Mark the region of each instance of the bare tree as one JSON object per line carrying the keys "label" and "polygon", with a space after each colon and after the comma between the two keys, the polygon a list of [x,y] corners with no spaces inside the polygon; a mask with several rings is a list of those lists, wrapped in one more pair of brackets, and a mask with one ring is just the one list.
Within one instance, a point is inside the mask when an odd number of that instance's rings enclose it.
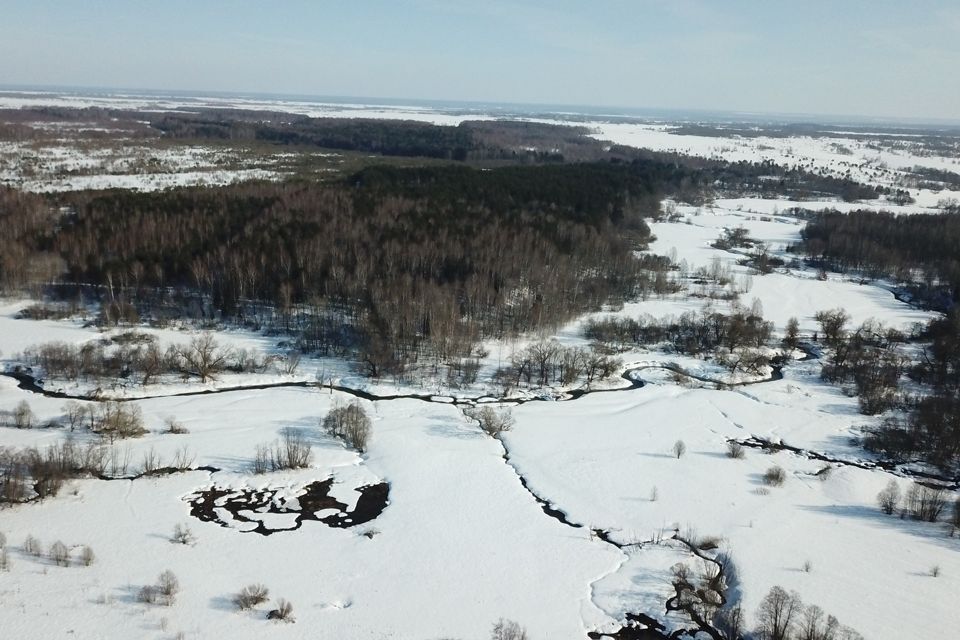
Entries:
{"label": "bare tree", "polygon": [[188,372],[201,378],[202,384],[213,378],[224,369],[231,355],[230,350],[219,346],[212,333],[205,333],[191,340],[188,346],[180,348],[179,354],[183,361]]}
{"label": "bare tree", "polygon": [[501,618],[494,625],[491,632],[491,640],[529,640],[529,636],[524,628],[514,621]]}
{"label": "bare tree", "polygon": [[795,592],[787,593],[782,587],[774,586],[763,599],[757,610],[757,623],[756,634],[759,640],[790,640],[796,620],[803,606],[799,597]]}
{"label": "bare tree", "polygon": [[29,403],[25,400],[21,400],[13,409],[12,416],[13,426],[19,429],[28,429],[33,427],[35,422],[35,415],[31,408]]}
{"label": "bare tree", "polygon": [[687,449],[685,443],[681,440],[677,440],[673,446],[673,452],[676,458],[679,459],[684,455]]}
{"label": "bare tree", "polygon": [[83,425],[85,414],[85,409],[83,405],[76,401],[70,400],[63,405],[63,409],[70,431],[73,431]]}
{"label": "bare tree", "polygon": [[23,544],[23,551],[28,554],[38,557],[42,554],[42,544],[37,538],[32,535],[28,535]]}
{"label": "bare tree", "polygon": [[81,548],[80,562],[85,566],[91,566],[95,561],[96,557],[91,547],[86,545]]}
{"label": "bare tree", "polygon": [[878,503],[883,513],[890,515],[896,511],[901,498],[901,493],[898,482],[895,480],[891,479],[883,490],[880,491],[877,496]]}
{"label": "bare tree", "polygon": [[49,557],[53,562],[59,566],[69,566],[69,550],[64,543],[60,541],[57,541],[52,544],[48,552]]}
{"label": "bare tree", "polygon": [[904,507],[914,519],[936,523],[946,506],[946,492],[943,488],[930,486],[915,482],[911,486],[906,495]]}
{"label": "bare tree", "polygon": [[173,572],[169,570],[166,570],[159,575],[157,585],[157,589],[160,595],[163,596],[164,602],[168,607],[175,602],[176,595],[180,592],[180,586],[179,581]]}

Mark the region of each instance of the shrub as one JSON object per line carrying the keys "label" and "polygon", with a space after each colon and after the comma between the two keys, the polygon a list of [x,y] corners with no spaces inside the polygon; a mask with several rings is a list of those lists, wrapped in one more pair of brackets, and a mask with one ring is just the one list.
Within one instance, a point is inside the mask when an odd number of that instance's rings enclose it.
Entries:
{"label": "shrub", "polygon": [[159,575],[156,588],[159,594],[163,597],[164,603],[168,606],[173,604],[176,596],[180,590],[179,580],[171,570],[166,570]]}
{"label": "shrub", "polygon": [[192,531],[188,525],[179,523],[175,525],[171,539],[171,542],[185,545],[194,543],[196,539]]}
{"label": "shrub", "polygon": [[732,459],[743,459],[745,456],[745,449],[743,445],[735,441],[729,441],[727,444],[727,456]]}
{"label": "shrub", "polygon": [[891,479],[883,490],[878,493],[877,498],[878,503],[883,513],[890,515],[896,511],[901,497],[901,492],[897,481]]}
{"label": "shrub", "polygon": [[504,432],[511,430],[514,425],[514,418],[511,410],[508,408],[497,409],[489,405],[485,405],[481,407],[469,409],[465,411],[465,415],[472,419],[477,420],[481,429],[490,436],[497,438]]}
{"label": "shrub", "polygon": [[0,550],[0,571],[4,572],[9,571],[10,567],[10,563],[8,551],[4,546]]}
{"label": "shrub", "polygon": [[313,458],[311,445],[299,434],[292,430],[286,429],[283,434],[281,442],[272,445],[262,444],[257,446],[254,457],[253,471],[258,474],[273,471],[288,469],[296,469],[309,467]]}
{"label": "shrub", "polygon": [[369,417],[359,402],[355,401],[347,405],[332,408],[323,420],[322,427],[328,434],[341,439],[350,447],[362,453],[366,450],[367,445],[372,429],[372,423]]}
{"label": "shrub", "polygon": [[786,481],[786,473],[780,466],[772,466],[763,474],[763,480],[766,485],[773,486],[780,486]]}
{"label": "shrub", "polygon": [[292,616],[293,606],[289,601],[282,598],[278,600],[277,608],[274,609],[268,612],[267,619],[288,622],[295,622]]}
{"label": "shrub", "polygon": [[57,541],[52,544],[48,552],[50,560],[59,566],[69,566],[69,550],[63,542]]}
{"label": "shrub", "polygon": [[233,597],[233,603],[241,610],[248,610],[268,600],[268,590],[263,584],[253,584],[245,587]]}
{"label": "shrub", "polygon": [[149,604],[155,604],[158,600],[158,591],[156,586],[152,585],[144,585],[137,593],[136,598],[138,602]]}
{"label": "shrub", "polygon": [[112,442],[116,439],[121,439],[139,437],[147,433],[143,425],[142,411],[138,405],[131,403],[124,403],[116,401],[100,402],[92,431]]}
{"label": "shrub", "polygon": [[172,416],[167,416],[164,421],[165,428],[164,433],[179,435],[189,433],[189,431],[183,424],[179,422]]}

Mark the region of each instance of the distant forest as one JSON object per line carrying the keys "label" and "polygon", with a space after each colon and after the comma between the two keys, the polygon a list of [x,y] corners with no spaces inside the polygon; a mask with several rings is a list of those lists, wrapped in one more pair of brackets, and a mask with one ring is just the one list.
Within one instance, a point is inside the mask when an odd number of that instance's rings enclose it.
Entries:
{"label": "distant forest", "polygon": [[[65,299],[95,298],[102,305],[102,321],[189,319],[232,322],[293,335],[303,350],[356,356],[370,375],[399,374],[415,362],[447,363],[474,357],[481,338],[551,330],[588,309],[674,288],[667,259],[637,254],[652,238],[645,220],[659,216],[664,196],[699,205],[714,195],[788,195],[792,197],[876,198],[884,190],[767,163],[732,163],[614,147],[587,136],[583,129],[518,122],[478,122],[447,128],[423,123],[314,119],[286,114],[211,111],[198,114],[162,114],[153,123],[167,138],[254,140],[270,145],[357,150],[376,154],[362,170],[330,177],[141,193],[120,190],[35,196],[0,190],[0,286],[7,290],[32,288]],[[67,114],[79,118],[125,117],[123,113],[80,110]],[[409,159],[403,167],[389,162],[392,153]]]}
{"label": "distant forest", "polygon": [[813,215],[801,234],[802,242],[797,249],[805,253],[814,264],[828,270],[844,271],[859,270],[870,276],[892,278],[910,287],[917,298],[930,307],[945,310],[960,301],[960,217],[955,214],[934,214],[900,215],[870,211],[855,211],[850,213],[826,212]]}

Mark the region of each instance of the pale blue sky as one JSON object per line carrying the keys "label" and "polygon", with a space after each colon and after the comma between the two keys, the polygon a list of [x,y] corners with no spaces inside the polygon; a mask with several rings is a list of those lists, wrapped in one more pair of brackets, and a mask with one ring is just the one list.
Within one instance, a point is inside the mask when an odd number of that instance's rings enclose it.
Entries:
{"label": "pale blue sky", "polygon": [[82,86],[517,102],[611,106],[960,119],[960,0],[558,0],[539,2],[519,0],[274,0],[163,0],[0,0],[0,84]]}

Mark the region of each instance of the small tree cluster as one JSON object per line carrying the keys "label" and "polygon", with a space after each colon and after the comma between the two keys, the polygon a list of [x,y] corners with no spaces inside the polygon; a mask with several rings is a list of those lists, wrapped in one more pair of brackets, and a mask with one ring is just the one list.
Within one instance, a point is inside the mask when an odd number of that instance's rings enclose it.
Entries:
{"label": "small tree cluster", "polygon": [[312,447],[300,434],[292,430],[287,429],[283,433],[280,441],[271,445],[263,444],[257,446],[254,457],[253,471],[257,474],[280,470],[308,468],[313,460]]}
{"label": "small tree cluster", "polygon": [[904,498],[904,509],[912,518],[929,522],[937,522],[946,506],[947,502],[947,493],[942,487],[930,486],[915,482],[911,486]]}
{"label": "small tree cluster", "polygon": [[365,451],[372,431],[372,423],[366,412],[357,400],[346,405],[333,407],[323,419],[322,428],[330,435],[344,441],[349,448],[355,449],[361,453]]}
{"label": "small tree cluster", "polygon": [[137,592],[137,601],[149,604],[162,604],[168,606],[174,605],[177,594],[180,592],[180,587],[179,580],[171,570],[166,570],[158,576],[157,584],[153,585],[145,585]]}
{"label": "small tree cluster", "polygon": [[753,635],[759,640],[862,640],[862,636],[848,627],[841,625],[834,616],[825,614],[821,608],[815,605],[805,606],[796,592],[788,592],[781,587],[775,586],[769,591],[760,604],[756,613],[757,622]]}

